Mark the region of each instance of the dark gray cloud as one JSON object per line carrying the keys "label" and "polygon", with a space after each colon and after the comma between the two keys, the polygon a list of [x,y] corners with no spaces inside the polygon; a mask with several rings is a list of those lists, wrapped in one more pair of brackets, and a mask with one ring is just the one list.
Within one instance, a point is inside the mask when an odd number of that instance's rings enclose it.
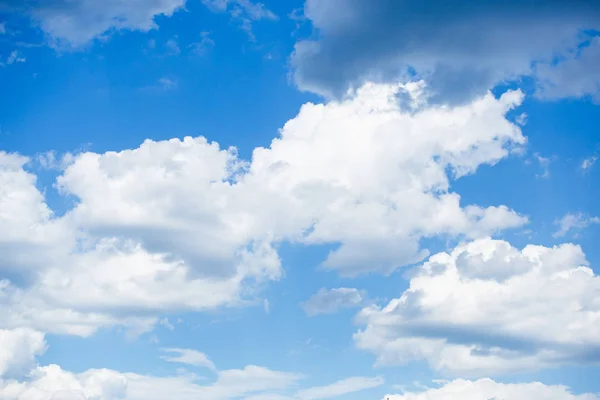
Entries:
{"label": "dark gray cloud", "polygon": [[315,37],[297,43],[291,58],[295,81],[300,88],[327,96],[340,96],[350,87],[359,85],[364,80],[386,81],[416,74],[427,79],[434,100],[456,102],[465,101],[501,82],[532,74],[534,61],[551,62],[553,57],[577,46],[585,37],[585,30],[600,28],[600,2],[585,0],[488,0],[476,2],[461,0],[451,2],[443,0],[306,0],[304,12],[315,28]]}

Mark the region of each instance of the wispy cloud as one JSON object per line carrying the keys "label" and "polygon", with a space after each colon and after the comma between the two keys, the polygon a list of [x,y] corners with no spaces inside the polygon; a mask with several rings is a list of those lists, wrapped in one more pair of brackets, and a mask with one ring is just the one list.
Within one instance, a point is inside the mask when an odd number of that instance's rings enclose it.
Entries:
{"label": "wispy cloud", "polygon": [[213,48],[215,44],[214,40],[210,36],[210,32],[201,32],[201,38],[199,42],[191,43],[188,47],[192,53],[199,55],[204,55]]}
{"label": "wispy cloud", "polygon": [[583,229],[587,227],[592,224],[596,224],[600,223],[600,218],[587,216],[582,213],[568,213],[561,218],[555,221],[554,224],[558,226],[559,228],[553,235],[554,238],[563,237],[572,231],[578,231]]}
{"label": "wispy cloud", "polygon": [[250,40],[254,42],[256,39],[253,32],[253,23],[260,20],[278,20],[278,16],[267,8],[263,3],[257,2],[256,3],[249,0],[202,0],[203,4],[210,10],[216,13],[229,13],[233,20],[238,23],[241,29],[247,33]]}
{"label": "wispy cloud", "polygon": [[593,167],[593,166],[596,162],[598,160],[598,156],[597,155],[593,155],[593,156],[587,158],[583,160],[583,161],[581,164],[581,168],[584,170],[588,170]]}
{"label": "wispy cloud", "polygon": [[177,363],[186,364],[198,367],[205,367],[213,371],[217,371],[216,367],[213,362],[209,359],[207,355],[203,353],[196,350],[191,349],[175,348],[163,348],[160,350],[166,353],[171,353],[171,355],[164,355],[160,358],[169,362]]}

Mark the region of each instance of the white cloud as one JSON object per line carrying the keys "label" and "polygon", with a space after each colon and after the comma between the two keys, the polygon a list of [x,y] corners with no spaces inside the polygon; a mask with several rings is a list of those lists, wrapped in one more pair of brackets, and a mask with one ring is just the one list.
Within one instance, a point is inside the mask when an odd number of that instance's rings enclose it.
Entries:
{"label": "white cloud", "polygon": [[572,231],[585,229],[587,227],[592,224],[600,224],[600,218],[587,216],[580,212],[578,213],[569,213],[565,214],[562,218],[554,222],[559,228],[553,235],[555,238],[559,237],[563,237]]}
{"label": "white cloud", "polygon": [[587,170],[591,168],[596,162],[598,160],[598,156],[594,155],[583,160],[581,167],[583,170]]}
{"label": "white cloud", "polygon": [[403,394],[389,395],[384,396],[383,400],[462,400],[505,399],[550,400],[596,400],[600,399],[598,395],[588,393],[579,395],[572,394],[568,387],[562,386],[549,386],[538,382],[526,383],[516,383],[508,384],[496,382],[490,379],[482,379],[475,381],[464,380],[460,379],[445,384],[439,388],[432,388],[424,390],[421,392],[408,392]]}
{"label": "white cloud", "polygon": [[458,247],[451,252],[436,254],[415,270],[408,289],[397,299],[390,301],[386,307],[371,306],[364,308],[357,317],[358,322],[366,326],[354,335],[356,346],[376,355],[378,365],[403,364],[412,360],[425,360],[436,370],[460,376],[481,376],[568,364],[594,362],[600,359],[600,280],[588,266],[583,253],[578,246],[567,244],[551,248],[529,245],[520,251],[504,241],[481,239]]}
{"label": "white cloud", "polygon": [[297,374],[275,371],[256,366],[248,366],[243,369],[219,371],[215,383],[202,385],[198,384],[198,376],[190,374],[167,377],[146,376],[133,373],[125,373],[104,369],[95,369],[76,374],[62,370],[57,364],[43,367],[38,367],[30,372],[30,380],[20,381],[8,379],[4,380],[0,379],[0,397],[18,400],[46,400],[54,394],[53,399],[68,400],[79,400],[82,394],[87,398],[97,400],[163,400],[169,398],[185,400],[195,400],[199,399],[214,400],[236,399],[248,395],[284,391],[293,388],[301,377]]}
{"label": "white cloud", "polygon": [[0,152],[0,223],[9,229],[0,230],[1,269],[14,271],[21,279],[1,283],[0,327],[29,326],[42,331],[89,335],[98,328],[122,323],[132,334],[148,331],[159,318],[172,311],[201,310],[258,302],[257,292],[265,282],[279,279],[283,273],[275,245],[282,241],[337,245],[322,265],[347,277],[369,272],[390,273],[400,266],[421,260],[427,254],[419,246],[420,239],[442,235],[450,238],[477,237],[524,224],[527,219],[504,207],[461,206],[459,195],[450,191],[451,180],[476,171],[481,164],[493,164],[508,156],[512,149],[526,143],[518,127],[504,118],[506,112],[520,104],[522,94],[510,91],[498,99],[490,94],[464,107],[434,107],[408,111],[399,107],[396,94],[403,89],[419,104],[419,84],[402,88],[392,85],[368,85],[343,102],[304,105],[298,115],[287,123],[269,148],[255,148],[251,162],[239,159],[234,148],[223,149],[201,137],[155,142],[148,140],[137,149],[103,153],[83,152],[71,157],[56,184],[61,195],[74,200],[76,206],[62,217],[54,216],[36,185],[35,176],[24,169],[27,158]]}
{"label": "white cloud", "polygon": [[539,153],[535,153],[534,155],[539,164],[543,171],[542,173],[537,175],[537,177],[545,179],[548,179],[550,176],[550,171],[549,167],[551,162],[551,159],[546,157],[541,156]]}
{"label": "white cloud", "polygon": [[372,378],[364,377],[350,377],[326,386],[312,388],[299,391],[297,397],[302,400],[308,400],[327,399],[337,397],[346,394],[372,388],[382,385],[384,382],[383,378],[379,377]]}
{"label": "white cloud", "polygon": [[336,312],[341,308],[354,307],[359,306],[365,300],[366,294],[365,292],[354,288],[336,288],[328,290],[322,288],[302,305],[304,310],[308,316],[314,316],[320,314],[328,314]]}
{"label": "white cloud", "polygon": [[25,57],[21,55],[21,53],[16,50],[13,50],[9,55],[6,60],[6,64],[9,65],[16,63],[22,63],[26,61]]}
{"label": "white cloud", "polygon": [[46,2],[41,5],[37,4],[31,8],[32,16],[56,44],[62,48],[79,48],[104,35],[108,35],[116,30],[131,30],[148,31],[157,27],[154,18],[160,15],[170,16],[185,4],[185,0],[118,0],[107,2],[99,2],[95,0],[83,0],[67,1],[60,0],[56,1]]}
{"label": "white cloud", "polygon": [[246,32],[251,40],[255,40],[252,28],[254,22],[262,20],[276,20],[279,18],[262,3],[249,0],[202,0],[203,4],[210,10],[214,12],[221,13],[226,12],[230,14],[233,20],[237,22],[242,30]]}
{"label": "white cloud", "polygon": [[213,362],[203,353],[196,350],[191,349],[171,348],[163,348],[162,351],[173,354],[161,356],[162,359],[169,362],[186,364],[199,367],[205,367],[216,372],[216,368]]}
{"label": "white cloud", "polygon": [[0,329],[0,378],[7,376],[14,377],[21,377],[26,375],[35,365],[35,357],[44,353],[46,349],[46,345],[43,334],[27,329],[20,328],[15,330],[6,330]]}
{"label": "white cloud", "polygon": [[169,330],[172,331],[175,329],[173,325],[169,320],[169,319],[165,317],[166,318],[161,319],[159,322],[160,325],[163,326]]}
{"label": "white cloud", "polygon": [[263,367],[249,365],[242,369],[216,371],[217,376],[213,383],[200,384],[200,376],[187,373],[174,376],[160,377],[126,373],[104,369],[93,369],[77,374],[63,370],[57,364],[31,369],[28,380],[0,379],[0,397],[18,400],[46,400],[50,397],[54,400],[78,400],[87,398],[97,400],[163,400],[167,398],[182,400],[222,400],[243,398],[247,400],[310,400],[334,398],[341,395],[379,386],[384,382],[381,378],[356,377],[344,379],[327,386],[302,389],[297,390],[298,382],[305,377],[299,374],[269,370]]}
{"label": "white cloud", "polygon": [[198,55],[205,55],[215,44],[214,40],[210,36],[210,32],[201,32],[201,38],[199,42],[192,43],[188,46],[192,52]]}

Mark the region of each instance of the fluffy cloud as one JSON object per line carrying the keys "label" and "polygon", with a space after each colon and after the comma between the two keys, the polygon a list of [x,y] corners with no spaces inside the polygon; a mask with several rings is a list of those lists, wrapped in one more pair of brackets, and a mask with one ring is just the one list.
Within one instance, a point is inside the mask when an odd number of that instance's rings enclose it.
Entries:
{"label": "fluffy cloud", "polygon": [[496,382],[490,379],[481,379],[476,381],[460,380],[445,383],[441,388],[433,388],[417,393],[408,393],[393,395],[385,395],[384,400],[460,400],[505,399],[550,400],[595,400],[600,399],[599,395],[591,394],[586,394],[576,395],[571,393],[569,389],[563,386],[549,386],[538,382],[530,383],[505,384]]}
{"label": "fluffy cloud", "polygon": [[[59,365],[36,366],[32,357],[44,351],[45,347],[42,334],[21,330],[15,331],[0,331],[0,398],[19,400],[78,400],[82,399],[99,400],[162,400],[167,398],[188,399],[224,400],[229,399],[275,399],[302,400],[325,399],[378,386],[384,382],[381,378],[353,377],[345,379],[323,387],[298,389],[299,381],[305,377],[299,374],[272,370],[259,366],[249,365],[241,369],[217,370],[207,356],[194,350],[186,349],[166,349],[180,354],[184,361],[197,365],[200,358],[203,364],[209,364],[216,376],[212,383],[198,383],[204,378],[193,374],[185,373],[173,376],[160,377],[121,372],[105,369],[91,369],[78,374],[63,370]],[[10,368],[28,366],[22,376],[17,377],[7,374],[13,369],[5,369]],[[8,358],[6,351],[12,351]]]}
{"label": "fluffy cloud", "polygon": [[314,295],[302,305],[304,310],[308,316],[314,316],[320,314],[327,314],[336,312],[339,308],[354,307],[359,305],[364,301],[366,294],[364,292],[354,288],[336,288],[328,290],[322,288]]}
{"label": "fluffy cloud", "polygon": [[[366,0],[306,0],[303,13],[312,23],[317,33],[316,38],[297,42],[291,61],[295,80],[300,88],[329,96],[343,94],[349,86],[358,87],[366,80],[394,80],[401,76],[417,74],[427,79],[434,100],[453,103],[467,101],[501,82],[531,74],[533,61],[550,61],[556,55],[574,48],[583,38],[582,30],[600,28],[600,8],[596,3],[587,1],[549,1],[542,4],[533,0],[514,2],[492,1],[475,8],[467,1],[448,3],[440,0],[422,1],[416,0],[404,1],[386,0],[374,2]],[[568,90],[573,95],[583,94],[580,87],[569,89],[572,85],[570,72],[587,72],[587,77],[573,76],[578,83],[598,82],[593,62],[589,62],[582,68],[561,67],[559,72],[541,73],[545,79],[554,74],[554,83],[568,83],[558,91]],[[584,56],[581,61],[592,61]],[[548,88],[544,93],[552,94]]]}
{"label": "fluffy cloud", "polygon": [[154,18],[159,15],[170,16],[185,4],[185,0],[112,0],[104,2],[98,2],[94,0],[53,0],[40,3],[32,0],[25,0],[23,8],[39,25],[55,44],[62,47],[78,48],[101,36],[108,34],[115,30],[134,30],[147,31],[157,27]]}
{"label": "fluffy cloud", "polygon": [[2,281],[0,296],[3,327],[29,326],[42,331],[90,335],[96,328],[120,323],[137,333],[151,328],[158,313],[180,310],[204,310],[258,300],[255,295],[264,283],[281,278],[282,268],[275,245],[283,241],[336,245],[322,265],[347,277],[369,272],[389,273],[403,265],[419,261],[428,254],[418,244],[424,238],[437,236],[474,238],[522,225],[527,219],[504,207],[462,206],[459,195],[450,191],[451,180],[475,172],[480,165],[496,163],[525,142],[519,128],[504,117],[523,100],[520,92],[507,92],[498,99],[489,94],[463,107],[424,107],[421,83],[406,85],[367,85],[343,102],[304,105],[297,117],[287,122],[269,148],[255,148],[251,162],[239,159],[234,148],[223,149],[201,137],[154,142],[149,140],[136,149],[99,154],[90,152],[66,156],[64,170],[55,183],[62,196],[74,200],[75,206],[63,216],[54,216],[36,185],[35,175],[26,171],[26,157],[0,152],[0,225],[0,246],[4,255],[0,269],[12,271],[11,279]]}
{"label": "fluffy cloud", "polygon": [[401,296],[382,308],[374,306],[364,308],[357,318],[366,327],[355,334],[356,346],[376,354],[378,364],[399,364],[414,360],[426,360],[436,370],[464,376],[479,376],[574,363],[596,362],[600,356],[600,280],[587,265],[583,252],[578,246],[567,244],[550,248],[529,245],[520,251],[504,241],[481,239],[458,247],[450,253],[438,253],[415,270],[408,289]]}
{"label": "fluffy cloud", "polygon": [[42,354],[46,349],[46,345],[43,334],[23,328],[14,330],[4,330],[0,329],[0,377],[7,376],[24,376],[35,364],[35,356]]}

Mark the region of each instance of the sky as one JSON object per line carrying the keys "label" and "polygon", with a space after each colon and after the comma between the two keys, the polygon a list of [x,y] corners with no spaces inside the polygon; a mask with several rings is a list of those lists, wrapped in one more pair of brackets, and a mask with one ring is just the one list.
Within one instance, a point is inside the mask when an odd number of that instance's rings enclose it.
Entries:
{"label": "sky", "polygon": [[365,0],[0,0],[0,399],[15,400],[319,400],[453,400],[600,400],[600,201],[600,3],[574,0],[521,1]]}

